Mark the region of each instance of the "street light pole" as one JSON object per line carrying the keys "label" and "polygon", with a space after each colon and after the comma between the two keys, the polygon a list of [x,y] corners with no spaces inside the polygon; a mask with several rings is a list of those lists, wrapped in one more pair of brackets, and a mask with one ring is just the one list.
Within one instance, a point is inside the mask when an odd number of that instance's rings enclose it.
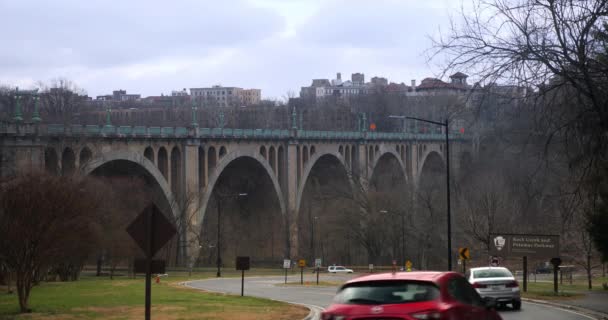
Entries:
{"label": "street light pole", "polygon": [[450,189],[450,167],[449,144],[449,123],[447,117],[444,122],[440,122],[423,119],[414,117],[402,116],[389,116],[392,118],[409,119],[433,124],[445,127],[446,162],[446,179],[447,213],[447,248],[448,270],[452,270],[452,254],[451,231],[451,212]]}
{"label": "street light pole", "polygon": [[401,215],[402,219],[401,230],[401,250],[402,262],[402,266],[405,266],[406,261],[405,254],[405,210],[404,210]]}
{"label": "street light pole", "polygon": [[448,252],[448,270],[451,271],[452,269],[452,259],[451,228],[451,212],[450,189],[450,165],[449,142],[449,135],[448,137],[449,130],[448,121],[446,117],[444,127],[445,125],[446,153],[446,179],[447,201],[447,230],[448,236],[447,240]]}
{"label": "street light pole", "polygon": [[221,254],[221,200],[224,198],[240,197],[247,196],[247,193],[240,193],[232,195],[216,195],[217,203],[217,261],[216,259],[217,269],[216,276],[221,278],[221,261],[222,263]]}
{"label": "street light pole", "polygon": [[217,258],[216,262],[217,266],[217,271],[216,275],[217,277],[221,277],[221,198],[219,195],[217,198]]}
{"label": "street light pole", "polygon": [[314,261],[315,257],[315,241],[314,235],[315,219],[313,218],[311,222],[311,253],[312,255],[310,259],[313,261]]}

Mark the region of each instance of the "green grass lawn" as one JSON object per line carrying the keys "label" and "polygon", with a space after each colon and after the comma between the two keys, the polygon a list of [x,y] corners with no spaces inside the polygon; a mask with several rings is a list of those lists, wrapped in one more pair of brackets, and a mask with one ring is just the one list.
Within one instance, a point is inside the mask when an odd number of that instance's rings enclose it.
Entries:
{"label": "green grass lawn", "polygon": [[[144,290],[145,284],[143,276],[133,279],[122,276],[111,280],[107,277],[99,278],[85,275],[81,280],[74,282],[44,282],[32,290],[30,305],[34,313],[20,316],[16,292],[10,295],[6,294],[6,286],[0,294],[0,319],[143,319]],[[302,319],[309,313],[306,308],[269,300],[203,292],[181,286],[177,283],[188,280],[206,278],[216,275],[207,272],[203,273],[193,273],[190,278],[187,273],[170,273],[169,277],[162,277],[160,284],[152,283],[152,316],[156,319],[241,319],[245,320],[256,319]],[[225,276],[238,276],[237,272],[224,272]],[[258,275],[266,273],[252,271],[246,275]]]}
{"label": "green grass lawn", "polygon": [[[528,292],[523,292],[523,287],[520,281],[520,289],[521,287],[523,297],[535,299],[548,300],[553,300],[574,299],[582,297],[588,292],[589,292],[586,280],[580,279],[574,280],[572,284],[564,279],[563,284],[558,284],[558,292],[557,296],[554,292],[553,282],[528,282]],[[594,278],[592,282],[592,290],[603,290],[602,283],[608,282],[608,278]]]}

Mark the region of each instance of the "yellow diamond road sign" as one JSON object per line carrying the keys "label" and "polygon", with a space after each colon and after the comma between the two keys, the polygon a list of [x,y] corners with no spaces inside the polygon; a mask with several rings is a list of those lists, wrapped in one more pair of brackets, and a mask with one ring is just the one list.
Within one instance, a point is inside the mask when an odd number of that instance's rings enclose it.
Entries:
{"label": "yellow diamond road sign", "polygon": [[306,265],[306,261],[304,259],[300,259],[298,262],[299,267],[305,267]]}
{"label": "yellow diamond road sign", "polygon": [[462,260],[469,260],[470,258],[470,253],[469,248],[464,247],[466,248],[459,248],[459,259]]}
{"label": "yellow diamond road sign", "polygon": [[411,260],[410,262],[409,260],[405,262],[407,263],[405,264],[406,268],[410,269],[412,266]]}

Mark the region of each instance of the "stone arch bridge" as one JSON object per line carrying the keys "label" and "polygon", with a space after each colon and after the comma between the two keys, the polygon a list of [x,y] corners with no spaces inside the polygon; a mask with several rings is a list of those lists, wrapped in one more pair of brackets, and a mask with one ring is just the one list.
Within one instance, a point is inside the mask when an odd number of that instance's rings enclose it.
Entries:
{"label": "stone arch bridge", "polygon": [[[45,170],[58,174],[89,174],[101,167],[127,174],[136,173],[145,175],[158,193],[155,197],[159,206],[175,217],[189,211],[190,225],[201,225],[214,189],[221,175],[232,168],[230,164],[244,159],[256,165],[272,183],[286,227],[285,256],[298,258],[298,216],[307,179],[321,159],[331,159],[354,177],[370,179],[376,170],[380,170],[387,157],[400,166],[395,175],[400,175],[414,188],[419,184],[424,166],[433,159],[445,164],[445,136],[442,132],[427,134],[367,132],[350,132],[291,130],[205,128],[191,127],[145,127],[82,125],[60,125],[28,123],[0,123],[1,176],[8,176],[32,170]],[[476,149],[472,139],[454,131],[450,138],[451,168],[458,172],[462,159],[469,159]],[[180,243],[180,256],[185,259],[195,252],[193,236],[185,231]],[[193,206],[175,200],[195,193],[199,205]]]}

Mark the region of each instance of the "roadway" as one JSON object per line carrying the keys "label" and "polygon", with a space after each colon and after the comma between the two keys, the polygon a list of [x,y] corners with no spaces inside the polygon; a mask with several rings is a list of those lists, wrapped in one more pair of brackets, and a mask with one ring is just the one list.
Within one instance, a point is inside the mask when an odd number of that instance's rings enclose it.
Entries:
{"label": "roadway", "polygon": [[[328,306],[331,302],[337,287],[293,286],[282,286],[285,277],[255,277],[245,278],[245,295],[271,299],[304,305],[318,311]],[[505,310],[499,311],[504,320],[535,320],[543,319],[566,320],[588,320],[593,318],[571,311],[538,304],[523,302],[521,311]],[[217,278],[204,280],[190,281],[186,285],[196,289],[240,295],[241,289],[241,278]],[[345,281],[350,276],[342,275],[329,275],[325,274],[321,276],[321,281],[340,282]],[[292,283],[300,281],[300,275],[289,275],[287,281]],[[316,281],[315,277],[310,274],[305,274],[305,281]]]}

